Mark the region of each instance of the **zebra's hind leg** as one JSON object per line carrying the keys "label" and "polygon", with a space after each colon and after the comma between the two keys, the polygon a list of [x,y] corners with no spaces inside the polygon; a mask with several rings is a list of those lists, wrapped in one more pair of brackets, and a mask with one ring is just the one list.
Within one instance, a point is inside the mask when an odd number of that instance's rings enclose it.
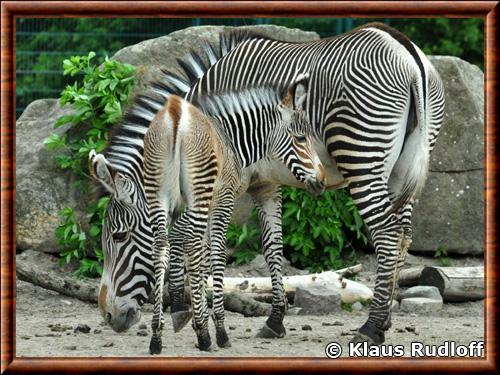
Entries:
{"label": "zebra's hind leg", "polygon": [[193,318],[192,325],[198,340],[198,348],[203,351],[207,351],[211,350],[211,340],[208,328],[209,315],[206,294],[206,288],[202,272],[203,256],[203,239],[208,223],[208,207],[204,207],[197,210],[188,211],[184,214],[190,225],[184,229],[185,233],[185,248],[187,251],[187,270],[189,278],[191,290],[191,300],[193,311]]}
{"label": "zebra's hind leg", "polygon": [[397,279],[397,268],[404,237],[403,229],[397,215],[391,211],[391,204],[385,182],[377,179],[366,184],[356,183],[349,186],[350,191],[362,217],[370,232],[371,238],[376,251],[377,259],[377,271],[374,294],[370,307],[369,317],[351,342],[363,342],[367,341],[371,344],[382,344],[385,340],[385,331],[389,329],[391,324],[391,306]]}
{"label": "zebra's hind leg", "polygon": [[149,349],[151,354],[160,354],[162,350],[162,340],[161,338],[164,325],[163,304],[163,290],[165,273],[168,268],[169,246],[167,232],[166,218],[161,218],[157,228],[158,228],[155,234],[155,239],[153,251],[153,259],[155,275],[154,298],[154,306],[152,322],[152,335]]}
{"label": "zebra's hind leg", "polygon": [[177,221],[172,229],[171,234],[170,268],[169,275],[169,282],[168,286],[171,304],[170,310],[173,328],[174,332],[178,332],[188,324],[192,317],[192,309],[185,301],[184,258],[184,230],[189,224],[183,214]]}
{"label": "zebra's hind leg", "polygon": [[234,196],[226,190],[222,199],[218,200],[212,212],[210,223],[210,257],[213,280],[213,314],[216,331],[216,337],[217,345],[222,348],[232,346],[225,328],[225,317],[223,288],[224,274],[226,263],[226,235],[229,222],[233,211],[234,203]]}
{"label": "zebra's hind leg", "polygon": [[262,238],[263,254],[271,275],[273,296],[271,313],[264,325],[257,334],[258,337],[265,338],[282,338],[286,335],[286,331],[283,322],[288,307],[288,303],[282,280],[282,271],[281,269],[283,257],[282,224],[281,218],[282,208],[282,204],[281,187],[274,185],[263,185],[256,188],[250,189],[249,192],[252,196],[258,210],[262,234]]}

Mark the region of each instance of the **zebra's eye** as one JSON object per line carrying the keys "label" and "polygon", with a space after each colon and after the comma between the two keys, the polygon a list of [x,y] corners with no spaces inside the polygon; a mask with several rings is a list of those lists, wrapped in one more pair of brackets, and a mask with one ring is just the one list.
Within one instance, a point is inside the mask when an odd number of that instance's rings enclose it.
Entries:
{"label": "zebra's eye", "polygon": [[297,142],[301,143],[305,143],[306,141],[306,136],[304,135],[295,135],[295,138]]}
{"label": "zebra's eye", "polygon": [[113,234],[113,239],[116,241],[120,242],[124,241],[127,237],[127,232],[117,232]]}

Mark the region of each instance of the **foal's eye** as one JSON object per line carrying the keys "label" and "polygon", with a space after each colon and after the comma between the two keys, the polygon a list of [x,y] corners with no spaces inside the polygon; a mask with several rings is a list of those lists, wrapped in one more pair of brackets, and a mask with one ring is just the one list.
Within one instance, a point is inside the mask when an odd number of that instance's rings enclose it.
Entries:
{"label": "foal's eye", "polygon": [[113,239],[116,241],[120,242],[124,241],[127,237],[127,232],[117,232],[113,234]]}

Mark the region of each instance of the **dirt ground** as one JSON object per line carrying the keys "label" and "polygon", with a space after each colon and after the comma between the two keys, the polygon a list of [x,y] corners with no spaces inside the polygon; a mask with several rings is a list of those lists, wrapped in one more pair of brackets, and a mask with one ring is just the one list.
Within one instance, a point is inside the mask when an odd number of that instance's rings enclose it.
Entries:
{"label": "dirt ground", "polygon": [[[98,310],[97,305],[85,303],[38,287],[28,283],[17,280],[16,338],[16,356],[61,356],[65,357],[82,356],[149,356],[148,350],[150,337],[151,305],[145,305],[141,322],[124,333],[116,333],[104,324]],[[189,324],[179,333],[174,334],[167,314],[162,356],[264,356],[325,357],[325,346],[331,342],[338,342],[343,348],[343,357],[347,352],[348,341],[353,337],[354,331],[362,325],[367,318],[368,307],[352,312],[340,310],[326,316],[292,315],[285,318],[287,333],[284,339],[265,339],[254,337],[264,321],[265,317],[246,318],[239,314],[227,312],[226,323],[232,344],[230,348],[220,349],[215,346],[215,332],[212,331],[213,352],[201,352],[195,347],[196,337]],[[447,341],[455,341],[457,345],[468,345],[472,341],[484,341],[484,301],[452,304],[446,303],[440,312],[422,315],[397,311],[393,313],[393,326],[386,334],[386,345],[405,345],[405,355],[409,355],[410,342],[420,342],[431,345],[440,345]],[[374,273],[370,268],[373,262],[371,257],[363,262],[369,268],[358,277],[369,285],[374,279]],[[409,264],[433,263],[433,259],[412,257]],[[89,333],[74,331],[81,323],[91,328]],[[477,265],[478,261],[465,258],[458,265]]]}

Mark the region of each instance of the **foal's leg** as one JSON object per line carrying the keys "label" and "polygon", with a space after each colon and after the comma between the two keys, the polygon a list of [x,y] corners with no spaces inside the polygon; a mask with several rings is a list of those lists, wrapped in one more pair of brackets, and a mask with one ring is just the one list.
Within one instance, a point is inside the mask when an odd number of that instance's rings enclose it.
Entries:
{"label": "foal's leg", "polygon": [[160,203],[157,199],[153,199],[150,204],[153,213],[152,217],[154,232],[153,260],[155,276],[154,293],[154,306],[152,322],[152,337],[150,343],[150,354],[160,354],[162,349],[162,341],[161,337],[164,324],[164,317],[162,308],[163,304],[163,295],[164,279],[165,273],[168,268],[169,251],[168,232],[168,223],[166,211],[162,208]]}
{"label": "foal's leg", "polygon": [[213,209],[211,214],[210,237],[210,254],[211,268],[213,279],[213,309],[217,343],[218,347],[229,347],[231,346],[224,324],[225,316],[224,307],[223,288],[224,272],[226,264],[226,235],[229,222],[233,211],[234,203],[234,195],[227,192],[226,196],[219,200]]}
{"label": "foal's leg", "polygon": [[195,330],[198,340],[198,348],[205,351],[210,350],[211,345],[211,341],[208,328],[208,323],[209,317],[206,296],[205,284],[202,272],[203,256],[203,239],[208,223],[208,207],[196,207],[191,210],[187,211],[184,215],[189,223],[188,227],[182,228],[185,232],[185,248],[187,252],[187,270],[190,282],[191,290],[191,301],[193,309],[193,329]]}
{"label": "foal's leg", "polygon": [[189,224],[186,217],[183,214],[178,220],[172,229],[171,234],[170,266],[169,273],[169,282],[168,287],[170,299],[171,315],[174,332],[179,332],[190,320],[192,316],[192,311],[189,305],[185,303],[184,253],[185,229]]}
{"label": "foal's leg", "polygon": [[283,324],[283,320],[287,310],[288,302],[283,285],[282,276],[283,245],[282,234],[282,202],[281,189],[278,185],[261,185],[257,188],[253,188],[249,190],[256,204],[258,210],[262,234],[262,238],[263,254],[271,275],[273,296],[271,313],[265,324],[257,335],[266,338],[282,338],[287,334]]}

